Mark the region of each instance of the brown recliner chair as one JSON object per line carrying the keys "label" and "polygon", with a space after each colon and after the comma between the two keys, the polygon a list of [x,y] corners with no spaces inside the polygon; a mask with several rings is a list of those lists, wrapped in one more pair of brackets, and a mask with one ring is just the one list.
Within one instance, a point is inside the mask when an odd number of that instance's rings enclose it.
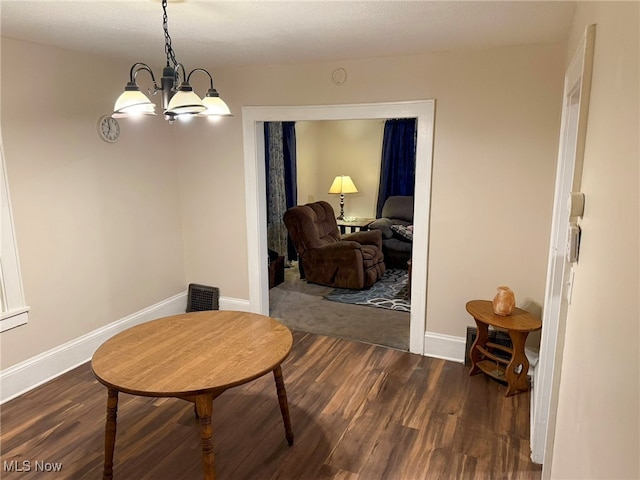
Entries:
{"label": "brown recliner chair", "polygon": [[361,289],[370,287],[381,277],[385,270],[384,258],[382,252],[382,235],[380,231],[365,231],[344,235],[340,234],[333,209],[328,202],[321,201],[294,207],[285,212],[283,219],[298,253],[301,264],[301,277],[312,283],[348,289]]}

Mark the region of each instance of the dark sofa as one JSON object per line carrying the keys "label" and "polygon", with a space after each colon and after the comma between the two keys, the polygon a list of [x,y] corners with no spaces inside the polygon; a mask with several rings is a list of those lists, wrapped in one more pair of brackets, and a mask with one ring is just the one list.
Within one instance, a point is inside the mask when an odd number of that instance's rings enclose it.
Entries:
{"label": "dark sofa", "polygon": [[390,196],[384,203],[382,211],[382,217],[376,220],[369,225],[369,230],[378,230],[382,232],[382,247],[385,260],[385,265],[389,268],[397,268],[408,269],[407,262],[411,259],[412,247],[412,235],[407,235],[406,228],[400,228],[413,225],[413,206],[414,200],[413,196]]}

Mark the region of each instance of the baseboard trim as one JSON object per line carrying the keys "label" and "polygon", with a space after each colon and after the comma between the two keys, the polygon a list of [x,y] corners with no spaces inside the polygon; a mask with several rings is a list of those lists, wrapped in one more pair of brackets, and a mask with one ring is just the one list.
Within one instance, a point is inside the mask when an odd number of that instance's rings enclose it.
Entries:
{"label": "baseboard trim", "polygon": [[456,362],[460,363],[464,363],[466,344],[466,339],[462,337],[458,337],[430,332],[425,332],[424,355],[427,356]]}
{"label": "baseboard trim", "polygon": [[221,310],[246,311],[250,311],[250,304],[249,300],[230,297],[221,297],[219,301],[219,306]]}
{"label": "baseboard trim", "polygon": [[[104,341],[123,330],[148,321],[166,316],[184,313],[186,309],[187,299],[186,291],[102,327],[4,370],[0,371],[0,404],[10,400],[29,391],[90,360],[94,352]],[[220,308],[226,310],[247,310],[250,304],[247,300],[232,298],[220,298]]]}

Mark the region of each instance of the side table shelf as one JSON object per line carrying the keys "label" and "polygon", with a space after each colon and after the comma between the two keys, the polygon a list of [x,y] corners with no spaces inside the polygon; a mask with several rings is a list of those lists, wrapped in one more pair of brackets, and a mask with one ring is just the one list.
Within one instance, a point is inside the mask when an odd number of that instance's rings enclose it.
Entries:
{"label": "side table shelf", "polygon": [[[515,308],[511,316],[499,316],[494,313],[492,303],[485,300],[473,300],[466,303],[466,309],[473,317],[477,326],[477,336],[471,348],[470,355],[472,366],[470,375],[484,373],[497,380],[507,383],[506,397],[529,389],[529,381],[527,376],[529,363],[524,351],[525,342],[529,332],[535,331],[541,328],[541,321],[522,309]],[[488,326],[507,331],[512,343],[511,348],[488,341]],[[497,355],[496,351],[504,352],[507,358]]]}

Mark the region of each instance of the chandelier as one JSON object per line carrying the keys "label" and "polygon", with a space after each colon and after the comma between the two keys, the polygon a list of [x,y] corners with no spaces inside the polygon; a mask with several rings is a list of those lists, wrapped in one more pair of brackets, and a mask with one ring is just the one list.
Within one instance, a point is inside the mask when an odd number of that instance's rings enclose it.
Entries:
{"label": "chandelier", "polygon": [[[120,118],[144,115],[156,115],[155,110],[156,106],[140,89],[136,81],[138,73],[145,71],[151,75],[152,85],[146,92],[153,96],[162,91],[162,105],[165,119],[172,123],[178,118],[189,118],[195,116],[202,116],[217,117],[232,114],[214,87],[213,78],[209,72],[202,68],[196,68],[187,75],[184,65],[177,62],[168,29],[167,0],[162,0],[163,16],[163,25],[165,40],[166,65],[163,70],[159,88],[152,70],[147,64],[140,62],[134,63],[130,70],[130,77],[124,91],[115,102],[113,117]],[[189,83],[192,75],[202,73],[209,77],[210,87],[202,99],[197,95]]]}

